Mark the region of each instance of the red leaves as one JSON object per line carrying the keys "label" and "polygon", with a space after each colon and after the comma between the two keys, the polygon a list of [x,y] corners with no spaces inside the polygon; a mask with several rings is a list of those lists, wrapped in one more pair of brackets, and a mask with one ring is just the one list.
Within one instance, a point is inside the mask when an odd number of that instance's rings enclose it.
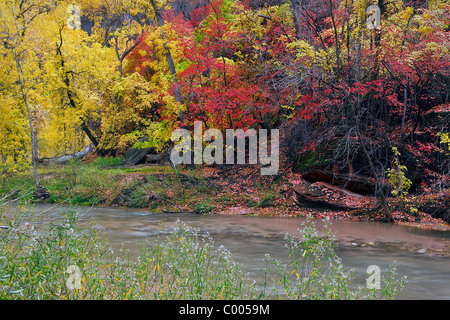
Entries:
{"label": "red leaves", "polygon": [[419,142],[421,141],[416,141],[416,142],[418,146],[418,150],[427,154],[428,155],[432,155],[430,154],[434,151],[438,151],[439,149],[434,144],[430,143],[424,143],[426,144]]}
{"label": "red leaves", "polygon": [[224,15],[223,1],[212,1],[210,6],[203,11],[206,16],[202,24],[195,27],[193,31],[194,38],[188,39],[182,43],[184,56],[190,63],[189,67],[180,74],[180,85],[185,97],[189,111],[186,121],[191,122],[198,120],[206,121],[210,127],[223,128],[239,128],[256,126],[263,109],[268,107],[261,98],[264,94],[261,88],[248,82],[240,65],[233,60],[236,48],[233,40],[239,37],[231,28]]}

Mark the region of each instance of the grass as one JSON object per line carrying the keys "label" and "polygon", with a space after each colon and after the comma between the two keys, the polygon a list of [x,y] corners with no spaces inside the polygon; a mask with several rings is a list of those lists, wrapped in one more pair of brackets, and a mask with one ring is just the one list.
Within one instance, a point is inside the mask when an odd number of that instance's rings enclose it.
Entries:
{"label": "grass", "polygon": [[119,157],[98,157],[93,161],[93,165],[96,166],[104,167],[105,166],[117,166],[122,164],[123,163],[123,159]]}
{"label": "grass", "polygon": [[194,207],[194,212],[200,214],[206,214],[212,211],[214,207],[210,204],[210,201],[204,201],[202,202],[197,204],[195,208]]}
{"label": "grass", "polygon": [[[150,207],[154,203],[150,203],[146,197],[151,191],[163,199],[168,188],[184,192],[184,188],[180,188],[180,181],[176,178],[163,181],[156,179],[153,174],[162,174],[175,175],[170,167],[159,166],[128,168],[117,166],[122,160],[118,158],[98,158],[92,163],[86,164],[79,161],[72,161],[65,165],[52,165],[42,166],[37,169],[41,185],[45,186],[50,193],[50,197],[47,201],[51,203],[67,202],[74,205],[115,205],[137,207]],[[29,172],[21,172],[7,177],[3,194],[8,193],[17,198],[21,197],[29,202],[33,202],[32,194],[35,189],[32,177]]]}
{"label": "grass", "polygon": [[334,235],[319,236],[312,219],[306,223],[298,236],[286,235],[286,243],[290,252],[290,264],[286,265],[267,256],[263,282],[258,282],[245,273],[243,266],[235,261],[229,251],[222,246],[217,247],[210,236],[181,223],[171,228],[163,226],[163,235],[145,246],[138,257],[132,258],[123,252],[114,252],[104,236],[94,228],[80,226],[80,214],[70,212],[48,216],[30,206],[0,203],[0,299],[196,299],[388,299],[395,298],[404,286],[404,279],[397,276],[394,269],[383,279],[383,289],[368,289],[352,284],[352,273],[346,270],[334,251],[335,241]]}
{"label": "grass", "polygon": [[[265,190],[265,182],[254,182],[259,194],[255,195],[250,195],[245,192],[236,192],[227,186],[228,177],[226,175],[214,181],[204,176],[202,170],[182,170],[176,173],[171,166],[144,166],[124,167],[119,165],[123,162],[120,158],[108,158],[98,158],[91,163],[82,163],[76,160],[64,165],[53,165],[39,166],[38,171],[41,185],[49,190],[50,196],[46,201],[52,203],[66,203],[85,206],[96,205],[135,207],[142,207],[149,208],[154,211],[163,210],[175,211],[179,210],[190,211],[203,214],[221,211],[224,207],[245,205],[254,208],[268,208],[277,206],[276,200],[281,196],[270,190]],[[7,176],[4,193],[10,192],[11,196],[33,202],[32,194],[35,189],[33,179],[30,171]],[[238,179],[229,177],[233,183],[241,183]],[[252,177],[245,181],[252,183]]]}
{"label": "grass", "polygon": [[337,244],[336,235],[331,232],[330,225],[324,224],[328,231],[322,237],[317,231],[314,221],[310,218],[299,231],[301,241],[289,233],[285,237],[286,245],[289,250],[289,265],[283,265],[278,261],[267,257],[265,270],[266,276],[273,274],[271,288],[277,288],[272,293],[272,297],[280,298],[280,291],[290,299],[327,300],[354,300],[391,299],[396,298],[406,284],[406,276],[399,277],[394,263],[389,267],[386,273],[382,275],[380,281],[384,285],[379,289],[371,288],[355,285],[353,281],[355,275],[353,271],[346,268],[336,253],[335,248]]}

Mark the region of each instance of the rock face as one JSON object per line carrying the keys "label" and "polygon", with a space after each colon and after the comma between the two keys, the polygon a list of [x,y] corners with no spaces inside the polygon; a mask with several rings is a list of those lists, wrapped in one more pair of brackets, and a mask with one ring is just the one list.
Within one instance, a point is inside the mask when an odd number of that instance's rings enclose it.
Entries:
{"label": "rock face", "polygon": [[[148,153],[154,152],[154,148],[150,147],[148,148],[130,148],[125,155],[123,160],[123,164],[126,165],[135,165],[144,160],[145,162],[145,158]],[[149,141],[148,137],[144,137],[138,142],[147,142]]]}
{"label": "rock face", "polygon": [[[157,153],[155,148],[150,147],[148,148],[132,148],[128,150],[124,157],[123,162],[124,165],[129,165],[146,164],[144,163],[151,164],[170,164],[170,160],[167,152]],[[140,142],[147,142],[149,137],[145,137],[140,140]]]}
{"label": "rock face", "polygon": [[293,193],[292,193],[294,202],[299,206],[341,211],[347,211],[359,209],[365,207],[370,207],[375,203],[375,199],[373,197],[363,196],[342,188],[340,188],[325,182],[317,182],[312,184],[306,183],[298,185],[292,188]]}
{"label": "rock face", "polygon": [[167,152],[162,152],[164,153],[152,154],[146,154],[146,163],[149,164],[168,165],[170,164],[170,161],[169,156]]}

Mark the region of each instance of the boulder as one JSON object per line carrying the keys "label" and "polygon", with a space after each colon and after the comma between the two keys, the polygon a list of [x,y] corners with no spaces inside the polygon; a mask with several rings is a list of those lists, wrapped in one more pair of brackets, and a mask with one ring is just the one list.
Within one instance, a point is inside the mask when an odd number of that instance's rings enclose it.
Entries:
{"label": "boulder", "polygon": [[[141,162],[145,162],[146,160],[146,154],[154,152],[154,148],[153,147],[143,148],[137,148],[131,147],[126,153],[123,160],[123,164],[126,165],[135,165]],[[143,143],[149,141],[148,137],[143,137],[139,142]]]}
{"label": "boulder", "polygon": [[[127,152],[124,157],[123,162],[124,165],[129,165],[148,164],[165,165],[169,165],[170,161],[168,152],[162,152],[158,153],[154,147],[141,148],[137,148],[131,147]],[[148,137],[144,137],[138,142],[144,143],[149,141]]]}
{"label": "boulder", "polygon": [[171,164],[168,153],[166,152],[161,152],[163,153],[151,154],[147,154],[146,157],[146,162],[147,164],[164,165],[169,165]]}
{"label": "boulder", "polygon": [[47,199],[51,196],[49,192],[45,187],[40,186],[34,191],[33,195],[34,199],[38,200],[43,201]]}

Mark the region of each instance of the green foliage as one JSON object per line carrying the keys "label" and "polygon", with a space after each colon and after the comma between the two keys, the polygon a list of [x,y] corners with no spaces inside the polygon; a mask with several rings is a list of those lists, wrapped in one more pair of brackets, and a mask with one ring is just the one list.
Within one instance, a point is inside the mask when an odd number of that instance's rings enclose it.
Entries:
{"label": "green foliage", "polygon": [[[169,142],[169,140],[171,133],[169,123],[163,120],[162,121],[150,123],[145,130],[145,132],[149,140],[142,142],[138,141],[132,146],[135,148],[139,148],[143,149],[148,148],[154,148],[158,151],[162,150],[166,147]],[[145,134],[139,132],[141,136]]]}
{"label": "green foliage", "polygon": [[49,167],[48,172],[42,174],[42,183],[46,185],[51,195],[50,202],[55,203],[68,201],[74,205],[90,205],[105,202],[114,197],[122,190],[117,179],[117,174],[121,172],[119,169],[112,169],[106,170],[101,168],[106,165],[119,163],[120,158],[99,158],[92,164],[83,164],[78,161],[73,161],[69,164],[62,167]]}
{"label": "green foliage", "polygon": [[276,200],[276,196],[275,195],[267,194],[269,195],[265,195],[263,199],[257,204],[257,207],[266,208],[266,207],[270,207],[274,205],[274,201]]}
{"label": "green foliage", "polygon": [[0,298],[5,299],[59,299],[100,298],[98,286],[83,286],[82,290],[69,290],[65,285],[65,281],[68,277],[66,270],[71,265],[77,265],[83,272],[82,284],[86,284],[87,274],[91,280],[91,275],[101,266],[99,257],[105,254],[102,245],[94,230],[84,230],[76,226],[76,216],[71,213],[62,216],[52,223],[48,223],[41,226],[35,218],[31,208],[22,207],[20,211],[16,210],[8,215],[2,209],[2,220],[9,219],[8,223],[9,229],[1,231],[0,268],[0,279],[1,283]]}
{"label": "green foliage", "polygon": [[104,166],[108,166],[119,165],[123,163],[123,158],[119,157],[100,157],[94,160],[93,165],[102,167]]}
{"label": "green foliage", "polygon": [[222,246],[215,248],[213,239],[208,234],[201,234],[180,222],[165,239],[159,240],[154,248],[148,250],[151,254],[149,273],[154,274],[153,296],[158,299],[251,299],[256,297],[256,285],[243,270],[241,265],[233,260],[230,252]]}
{"label": "green foliage", "polygon": [[415,207],[411,206],[407,197],[410,188],[412,184],[412,181],[406,177],[405,173],[407,170],[406,166],[400,164],[399,156],[401,155],[397,148],[393,146],[392,150],[394,154],[394,164],[395,168],[390,168],[386,171],[388,176],[389,182],[392,188],[391,192],[394,197],[398,197],[400,199],[403,210],[407,209],[411,214],[416,215],[418,211]]}
{"label": "green foliage", "polygon": [[407,171],[407,167],[405,165],[401,165],[399,159],[400,153],[396,147],[393,147],[392,150],[394,154],[394,168],[390,168],[386,171],[388,176],[389,181],[393,189],[391,192],[394,196],[404,199],[408,192],[412,184],[412,181],[406,177],[405,172]]}
{"label": "green foliage", "polygon": [[194,209],[194,212],[200,214],[206,214],[212,211],[215,208],[208,202],[210,201],[206,201],[204,202],[198,203]]}

